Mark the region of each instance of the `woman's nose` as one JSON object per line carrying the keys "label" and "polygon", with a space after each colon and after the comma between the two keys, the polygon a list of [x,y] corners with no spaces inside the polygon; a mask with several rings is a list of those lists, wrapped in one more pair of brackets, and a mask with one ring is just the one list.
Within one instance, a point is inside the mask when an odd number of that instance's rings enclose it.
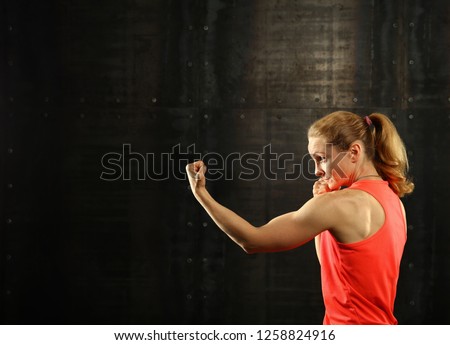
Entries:
{"label": "woman's nose", "polygon": [[320,168],[317,162],[315,164],[315,175],[319,177],[323,176],[324,175],[324,171]]}

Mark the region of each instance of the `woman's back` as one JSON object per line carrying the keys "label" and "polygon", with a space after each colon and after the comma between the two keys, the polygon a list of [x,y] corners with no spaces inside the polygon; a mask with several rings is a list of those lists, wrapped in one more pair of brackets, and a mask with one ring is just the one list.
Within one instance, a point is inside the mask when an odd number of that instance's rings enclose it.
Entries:
{"label": "woman's back", "polygon": [[[384,221],[380,228],[361,240],[350,243],[342,243],[335,238],[329,230],[319,234],[320,255],[323,293],[326,309],[324,324],[397,324],[393,311],[401,258],[406,240],[406,224],[402,205],[398,197],[389,187],[387,182],[380,180],[362,180],[354,183],[347,189],[363,191],[372,195],[384,210]],[[367,214],[367,224],[373,223],[371,215]],[[363,233],[366,222],[362,221],[361,225]],[[367,211],[367,206],[361,208]],[[359,233],[357,228],[354,233]]]}

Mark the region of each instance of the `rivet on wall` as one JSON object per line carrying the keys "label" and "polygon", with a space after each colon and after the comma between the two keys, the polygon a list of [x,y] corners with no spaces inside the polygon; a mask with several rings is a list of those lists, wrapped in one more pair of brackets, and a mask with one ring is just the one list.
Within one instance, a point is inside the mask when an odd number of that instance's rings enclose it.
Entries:
{"label": "rivet on wall", "polygon": [[7,186],[8,189],[13,189],[13,184],[12,183],[8,183]]}
{"label": "rivet on wall", "polygon": [[203,222],[202,225],[205,229],[208,225],[208,223],[207,222]]}
{"label": "rivet on wall", "polygon": [[410,120],[414,119],[414,115],[413,114],[409,114],[408,117]]}
{"label": "rivet on wall", "polygon": [[157,102],[157,98],[155,97],[152,98],[152,103],[156,103]]}
{"label": "rivet on wall", "polygon": [[204,28],[203,26],[204,31],[208,31],[209,29],[209,27],[205,25]]}
{"label": "rivet on wall", "polygon": [[11,154],[14,152],[13,148],[8,148],[7,151],[10,155]]}
{"label": "rivet on wall", "polygon": [[411,300],[409,304],[414,307],[415,305],[415,301],[413,300]]}
{"label": "rivet on wall", "polygon": [[12,224],[13,220],[10,218],[9,217],[6,221],[7,224]]}
{"label": "rivet on wall", "polygon": [[189,221],[188,220],[187,225],[188,227],[192,227],[193,225],[193,223]]}
{"label": "rivet on wall", "polygon": [[408,100],[409,104],[410,103],[414,102],[414,98],[413,97],[409,97]]}
{"label": "rivet on wall", "polygon": [[208,117],[208,114],[204,114],[203,118],[204,116],[204,119],[208,119],[209,115]]}
{"label": "rivet on wall", "polygon": [[410,22],[409,25],[410,28],[412,28],[416,25],[412,22]]}
{"label": "rivet on wall", "polygon": [[243,119],[241,120],[245,119],[245,115],[243,114],[241,114],[240,117],[240,119]]}
{"label": "rivet on wall", "polygon": [[397,23],[393,23],[393,25],[392,25],[394,29],[397,29],[398,28],[398,24]]}
{"label": "rivet on wall", "polygon": [[189,264],[191,264],[193,262],[192,258],[187,258],[186,262]]}
{"label": "rivet on wall", "polygon": [[192,295],[191,294],[187,294],[186,297],[187,300],[191,300],[192,299]]}
{"label": "rivet on wall", "polygon": [[414,65],[415,61],[411,59],[410,61],[409,59],[409,64],[412,65]]}
{"label": "rivet on wall", "polygon": [[353,100],[354,103],[357,103],[358,102],[358,98],[354,97]]}

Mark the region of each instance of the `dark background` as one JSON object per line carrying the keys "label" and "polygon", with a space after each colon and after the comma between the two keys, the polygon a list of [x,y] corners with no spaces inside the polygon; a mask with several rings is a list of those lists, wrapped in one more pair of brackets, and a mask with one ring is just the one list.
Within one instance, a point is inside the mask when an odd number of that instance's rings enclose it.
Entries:
{"label": "dark background", "polygon": [[[363,1],[357,0],[277,1],[59,0],[47,1],[3,0],[0,6],[0,134],[1,142],[0,323],[7,324],[321,324],[324,312],[320,287],[320,274],[313,243],[288,252],[249,256],[223,235],[195,201],[182,177],[185,160],[211,152],[226,156],[232,153],[260,153],[268,143],[273,153],[293,153],[305,176],[293,180],[263,175],[247,182],[234,176],[207,183],[216,199],[259,226],[278,214],[294,210],[311,197],[312,182],[308,173],[306,129],[315,119],[340,108],[364,115],[379,111],[392,118],[406,144],[416,191],[404,201],[409,218],[409,235],[399,281],[395,312],[401,324],[450,324],[450,287],[449,160],[450,105],[449,2],[445,0]],[[122,155],[124,170],[113,182],[102,179],[102,157],[111,152]],[[180,153],[172,155],[172,167],[161,159],[179,145]],[[143,175],[146,164],[165,179]],[[127,143],[131,152],[122,152]]]}

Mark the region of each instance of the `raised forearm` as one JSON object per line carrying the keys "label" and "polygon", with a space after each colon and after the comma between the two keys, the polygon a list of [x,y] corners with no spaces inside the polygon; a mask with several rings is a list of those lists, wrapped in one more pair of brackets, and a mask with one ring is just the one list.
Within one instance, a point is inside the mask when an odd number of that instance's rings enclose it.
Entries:
{"label": "raised forearm", "polygon": [[257,229],[241,217],[229,209],[220,204],[216,201],[214,199],[205,188],[200,188],[194,195],[220,229],[224,232],[236,243],[244,249],[247,253],[251,253],[254,246],[252,243],[252,236]]}

